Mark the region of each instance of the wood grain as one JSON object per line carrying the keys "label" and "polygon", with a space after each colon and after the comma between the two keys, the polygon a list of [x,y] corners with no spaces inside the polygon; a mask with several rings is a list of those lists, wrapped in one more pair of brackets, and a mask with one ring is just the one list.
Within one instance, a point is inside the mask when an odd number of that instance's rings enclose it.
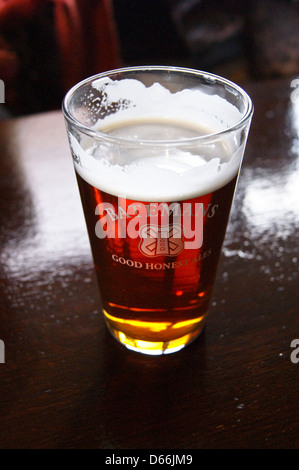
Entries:
{"label": "wood grain", "polygon": [[298,448],[298,365],[291,362],[291,340],[299,337],[298,320],[298,166],[299,104],[292,101],[290,81],[276,81],[247,86],[255,104],[255,115],[221,260],[207,327],[199,339],[179,353],[163,357],[147,357],[128,351],[114,340],[107,331],[100,313],[101,306],[81,207],[62,117],[60,111],[0,123],[1,160],[0,183],[0,339],[5,342],[6,364],[0,364],[0,448],[40,448],[127,449]]}

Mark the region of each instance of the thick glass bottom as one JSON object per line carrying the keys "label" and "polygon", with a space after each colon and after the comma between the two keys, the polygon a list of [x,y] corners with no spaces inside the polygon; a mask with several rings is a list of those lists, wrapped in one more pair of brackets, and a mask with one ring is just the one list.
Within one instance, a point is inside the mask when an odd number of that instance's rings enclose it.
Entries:
{"label": "thick glass bottom", "polygon": [[[176,335],[173,331],[161,331],[161,324],[155,324],[156,331],[153,331],[153,323],[143,322],[139,322],[138,328],[134,328],[132,324],[128,325],[129,322],[120,322],[104,311],[106,322],[108,329],[114,338],[125,347],[136,352],[149,355],[162,355],[174,353],[179,351],[191,343],[200,335],[204,328],[205,324],[205,317],[200,317],[195,320],[184,322],[184,328],[178,328]],[[149,334],[149,324],[151,327],[151,334]],[[181,335],[177,336],[179,332]]]}

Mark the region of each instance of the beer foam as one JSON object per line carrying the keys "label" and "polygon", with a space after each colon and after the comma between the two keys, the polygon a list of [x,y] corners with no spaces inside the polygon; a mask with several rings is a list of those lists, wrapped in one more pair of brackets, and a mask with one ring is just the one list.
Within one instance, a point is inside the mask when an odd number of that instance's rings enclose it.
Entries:
{"label": "beer foam", "polygon": [[[198,197],[221,188],[237,175],[245,144],[238,145],[234,134],[221,138],[217,137],[208,144],[197,140],[187,146],[179,144],[183,139],[215,134],[228,128],[240,121],[241,115],[237,108],[218,96],[211,96],[199,90],[185,90],[173,93],[156,83],[149,87],[136,80],[127,79],[115,82],[107,77],[96,81],[93,86],[101,93],[106,108],[112,112],[96,122],[95,129],[117,140],[85,136],[79,141],[73,135],[69,135],[76,170],[81,177],[91,185],[107,193],[140,201],[165,202],[184,200]],[[169,141],[173,144],[161,146],[161,141]],[[140,145],[140,140],[147,141],[146,145]],[[179,145],[173,145],[175,139]],[[120,139],[125,139],[123,146]]]}
{"label": "beer foam", "polygon": [[108,77],[104,77],[93,82],[93,88],[102,94],[105,104],[106,109],[117,107],[117,113],[107,115],[96,124],[96,129],[120,121],[143,118],[145,114],[154,119],[164,117],[185,120],[213,129],[213,132],[219,132],[231,127],[241,120],[241,114],[238,109],[226,100],[217,95],[212,95],[200,89],[187,89],[174,93],[169,90],[157,82],[148,87],[136,79],[125,79],[118,81],[114,81]]}
{"label": "beer foam", "polygon": [[[75,138],[71,136],[71,146],[73,150],[76,171],[89,184],[107,193],[140,201],[163,202],[184,200],[198,197],[221,188],[237,175],[242,152],[242,148],[228,161],[223,161],[222,157],[214,158],[207,162],[200,154],[195,155],[187,151],[179,151],[170,149],[164,157],[152,156],[142,149],[138,150],[142,156],[132,152],[121,164],[115,163],[103,158],[96,159],[89,153],[93,148],[83,150],[81,146]],[[107,149],[102,153],[107,155]]]}

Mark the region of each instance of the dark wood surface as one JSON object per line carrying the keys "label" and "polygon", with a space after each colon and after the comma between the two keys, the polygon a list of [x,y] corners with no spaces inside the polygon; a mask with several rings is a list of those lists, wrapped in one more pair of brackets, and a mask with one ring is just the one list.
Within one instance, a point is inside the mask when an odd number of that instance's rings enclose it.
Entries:
{"label": "dark wood surface", "polygon": [[298,364],[291,361],[291,341],[299,337],[298,316],[298,278],[299,98],[289,80],[260,83],[246,87],[254,100],[255,114],[219,269],[207,326],[203,335],[183,351],[164,357],[148,357],[128,351],[114,340],[107,331],[100,313],[100,301],[81,207],[62,117],[60,111],[3,122],[0,126],[0,338],[5,344],[5,364],[0,364],[0,448],[169,449],[258,448],[298,448]]}

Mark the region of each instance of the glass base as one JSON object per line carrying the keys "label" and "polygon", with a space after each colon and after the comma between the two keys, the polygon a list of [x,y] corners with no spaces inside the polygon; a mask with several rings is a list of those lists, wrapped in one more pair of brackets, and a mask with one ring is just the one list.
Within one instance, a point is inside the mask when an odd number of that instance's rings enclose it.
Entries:
{"label": "glass base", "polygon": [[128,349],[136,352],[148,355],[162,355],[174,353],[179,351],[188,345],[192,342],[202,333],[204,327],[202,324],[200,328],[195,330],[181,337],[167,341],[156,341],[158,342],[140,340],[140,339],[133,338],[122,332],[114,328],[107,322],[108,329],[114,338],[124,346]]}

